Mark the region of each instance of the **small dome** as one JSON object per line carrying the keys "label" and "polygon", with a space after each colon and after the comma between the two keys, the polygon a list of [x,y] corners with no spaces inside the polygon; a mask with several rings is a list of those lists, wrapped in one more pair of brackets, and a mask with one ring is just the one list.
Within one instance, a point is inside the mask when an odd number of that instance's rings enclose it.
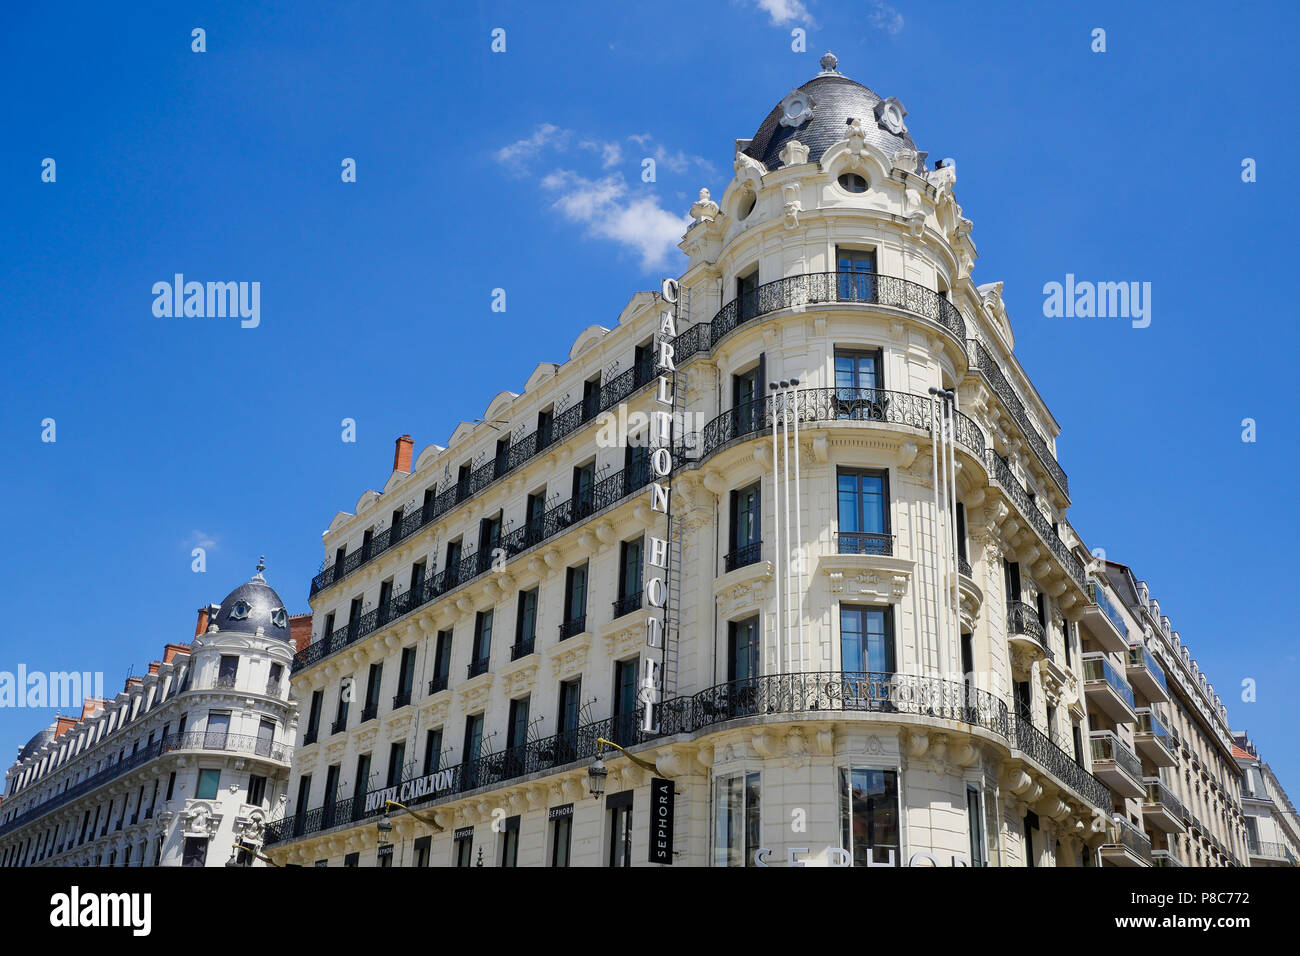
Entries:
{"label": "small dome", "polygon": [[255,634],[259,626],[265,635],[290,640],[289,616],[281,597],[265,581],[262,575],[264,564],[259,562],[257,572],[251,580],[232,591],[221,603],[215,614],[210,617],[210,626],[215,625],[220,631]]}
{"label": "small dome", "polygon": [[[779,155],[786,142],[795,140],[809,147],[808,162],[817,162],[830,146],[846,138],[846,125],[852,118],[860,121],[869,143],[881,149],[891,158],[904,149],[917,151],[903,121],[906,113],[897,99],[881,97],[868,88],[838,72],[836,58],[829,53],[822,58],[822,72],[789,94],[769,113],[744,152],[772,170],[783,166]],[[924,172],[924,153],[919,153],[916,172]]]}
{"label": "small dome", "polygon": [[27,744],[20,748],[17,760],[21,762],[38,751],[55,737],[55,725],[51,726],[41,730],[29,740]]}

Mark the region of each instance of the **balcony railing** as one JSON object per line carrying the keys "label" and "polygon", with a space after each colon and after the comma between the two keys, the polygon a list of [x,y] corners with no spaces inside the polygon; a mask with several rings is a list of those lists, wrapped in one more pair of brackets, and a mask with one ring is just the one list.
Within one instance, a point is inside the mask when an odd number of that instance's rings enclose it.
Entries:
{"label": "balcony railing", "polygon": [[378,702],[366,705],[362,708],[360,718],[360,723],[364,723],[377,717],[378,707]]}
{"label": "balcony railing", "polygon": [[236,675],[232,674],[220,674],[217,678],[213,686],[220,689],[232,689],[236,687]]}
{"label": "balcony railing", "polygon": [[436,676],[429,681],[429,694],[431,695],[448,689],[448,675],[445,674]]}
{"label": "balcony railing", "polygon": [[761,560],[761,541],[757,541],[744,546],[724,556],[724,568],[727,573],[756,563]]}
{"label": "balcony railing", "polygon": [[881,305],[898,308],[920,316],[942,326],[957,339],[965,341],[965,322],[959,310],[943,296],[914,282],[890,276],[843,272],[829,272],[795,275],[763,284],[724,305],[711,321],[696,323],[682,332],[674,341],[675,361],[680,365],[698,353],[710,351],[727,335],[739,326],[758,318],[780,311],[824,304]]}
{"label": "balcony railing", "polygon": [[1184,811],[1183,803],[1157,778],[1148,777],[1143,780],[1146,791],[1144,802],[1151,804],[1159,804],[1163,806],[1176,818],[1181,819]]}
{"label": "balcony railing", "polygon": [[[1012,731],[1006,703],[983,691],[935,678],[901,674],[827,672],[764,676],[718,685],[692,695],[669,699],[661,704],[659,734],[651,735],[642,732],[640,711],[598,720],[566,732],[451,767],[452,787],[437,799],[450,799],[469,790],[591,759],[597,751],[596,738],[605,737],[629,747],[659,738],[693,733],[729,720],[762,715],[861,712],[907,714],[966,722],[1009,738]],[[268,824],[267,845],[327,828],[322,808]],[[332,817],[337,820],[358,819],[349,800],[336,803]]]}
{"label": "balcony railing", "polygon": [[1176,746],[1172,740],[1168,731],[1164,725],[1150,709],[1141,708],[1136,710],[1137,720],[1135,733],[1150,734],[1156,738],[1171,754],[1176,752]]}
{"label": "balcony railing", "polygon": [[1115,627],[1119,633],[1127,639],[1128,633],[1128,627],[1122,615],[1108,597],[1103,589],[1095,578],[1089,577],[1087,581],[1087,591],[1091,601],[1099,607]]}
{"label": "balcony railing", "polygon": [[472,678],[480,675],[486,673],[489,668],[490,656],[486,656],[474,660],[468,665],[467,672],[467,677]]}
{"label": "balcony railing", "polygon": [[412,693],[408,690],[394,695],[392,705],[394,710],[398,709],[411,703]]}
{"label": "balcony railing", "polygon": [[1125,818],[1120,817],[1108,829],[1108,843],[1124,847],[1150,865],[1152,861],[1150,841],[1145,834]]}
{"label": "balcony railing", "polygon": [[1127,682],[1116,670],[1104,655],[1085,654],[1083,658],[1085,682],[1103,680],[1125,701],[1130,709],[1136,709],[1135,697],[1132,689]]}
{"label": "balcony railing", "polygon": [[1120,741],[1112,731],[1101,731],[1090,734],[1091,757],[1094,764],[1108,761],[1113,762],[1139,785],[1144,781],[1140,759]]}
{"label": "balcony railing", "polygon": [[309,729],[304,733],[303,746],[309,746],[317,742],[319,735],[319,729]]}
{"label": "balcony railing", "polygon": [[1152,678],[1167,694],[1168,688],[1164,672],[1148,649],[1143,644],[1130,644],[1128,652],[1128,665],[1132,667],[1145,667],[1150,673]]}
{"label": "balcony railing", "polygon": [[346,729],[347,718],[346,714],[334,720],[331,724],[331,735],[335,735],[342,732]]}
{"label": "balcony railing", "polygon": [[559,627],[559,639],[564,640],[583,632],[586,628],[586,614],[564,621]]}
{"label": "balcony railing", "polygon": [[1054,654],[1048,646],[1044,628],[1034,607],[1019,601],[1008,601],[1007,628],[1009,635],[1023,635],[1032,638],[1045,654],[1048,660],[1054,660]]}
{"label": "balcony railing", "polygon": [[1017,717],[1014,721],[1016,748],[1046,768],[1054,777],[1064,782],[1085,798],[1095,807],[1110,813],[1113,802],[1113,797],[1108,787],[1080,765],[1070,753],[1053,743],[1051,739],[1028,720]]}
{"label": "balcony railing", "polygon": [[640,609],[642,605],[642,593],[638,590],[636,593],[625,595],[613,603],[613,613],[614,619],[624,616]]}
{"label": "balcony railing", "polygon": [[1015,391],[1002,373],[1000,365],[984,345],[977,340],[972,339],[967,343],[970,366],[981,373],[1019,425],[1021,430],[1037,457],[1059,488],[1069,498],[1068,479],[1048,445],[1030,419]]}
{"label": "balcony railing", "polygon": [[1277,842],[1261,841],[1248,837],[1247,842],[1249,855],[1253,857],[1276,860],[1286,860],[1294,865],[1297,860],[1287,845]]}
{"label": "balcony railing", "polygon": [[[0,836],[44,815],[163,755],[176,751],[191,750],[221,751],[229,753],[250,754],[279,762],[288,762],[292,748],[253,736],[213,733],[205,731],[191,731],[182,733],[171,734],[141,748],[135,753],[58,793],[0,826]],[[109,823],[105,820],[100,836],[106,831]]]}
{"label": "balcony railing", "polygon": [[1002,457],[990,448],[987,457],[987,468],[1020,512],[1030,523],[1056,559],[1076,583],[1081,587],[1085,586],[1086,574],[1082,565],[1060,538],[1056,531]]}
{"label": "balcony railing", "polygon": [[1181,868],[1185,865],[1179,858],[1173,850],[1168,849],[1151,851],[1151,866],[1159,868]]}
{"label": "balcony railing", "polygon": [[973,573],[972,568],[969,562],[965,557],[958,555],[957,560],[958,570],[960,574],[973,580]]}
{"label": "balcony railing", "polygon": [[535,638],[528,638],[530,639],[518,642],[511,646],[511,661],[516,661],[534,652],[535,646]]}
{"label": "balcony railing", "polygon": [[837,532],[833,534],[835,552],[842,555],[892,556],[894,552],[894,535],[868,532]]}
{"label": "balcony railing", "polygon": [[[439,599],[490,570],[490,562],[480,562],[476,553],[462,555],[458,562],[427,578],[422,587],[410,589],[392,598],[389,602],[360,616],[357,620],[314,642],[295,655],[291,669],[296,672],[354,643],[416,609]],[[583,518],[621,501],[643,488],[649,481],[650,471],[642,465],[633,465],[602,480],[586,493],[578,495],[554,507],[541,516],[502,536],[496,545],[508,560],[561,533]]]}
{"label": "balcony railing", "polygon": [[556,416],[544,432],[535,431],[512,442],[508,449],[472,471],[467,477],[437,494],[426,503],[404,515],[401,521],[375,534],[362,548],[325,568],[313,578],[310,591],[312,596],[322,589],[333,585],[428,524],[436,520],[542,452],[551,445],[568,437],[655,379],[653,366],[643,361],[604,383],[590,401],[577,402]]}

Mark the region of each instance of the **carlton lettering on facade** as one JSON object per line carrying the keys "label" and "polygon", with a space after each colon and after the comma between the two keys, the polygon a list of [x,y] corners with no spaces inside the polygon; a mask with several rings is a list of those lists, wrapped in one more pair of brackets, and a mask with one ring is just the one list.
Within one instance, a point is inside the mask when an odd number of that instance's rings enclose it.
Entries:
{"label": "carlton lettering on facade", "polygon": [[407,803],[431,796],[436,796],[451,790],[454,782],[452,771],[442,770],[405,782],[400,785],[372,792],[366,795],[364,812],[369,814],[383,809],[388,801]]}

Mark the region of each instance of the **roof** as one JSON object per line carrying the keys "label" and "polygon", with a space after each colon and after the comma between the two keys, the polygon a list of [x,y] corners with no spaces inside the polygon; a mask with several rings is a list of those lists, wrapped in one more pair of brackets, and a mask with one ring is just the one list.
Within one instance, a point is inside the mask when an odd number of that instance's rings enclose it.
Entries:
{"label": "roof", "polygon": [[289,616],[282,600],[275,590],[268,585],[262,575],[264,564],[259,562],[256,574],[247,582],[228,594],[210,620],[210,626],[214,625],[224,632],[255,634],[260,627],[265,636],[277,637],[286,641],[290,640]]}

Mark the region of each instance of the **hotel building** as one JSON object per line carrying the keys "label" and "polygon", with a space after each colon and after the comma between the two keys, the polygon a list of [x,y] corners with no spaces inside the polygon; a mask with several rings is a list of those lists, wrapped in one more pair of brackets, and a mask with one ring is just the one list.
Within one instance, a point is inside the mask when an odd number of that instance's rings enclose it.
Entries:
{"label": "hotel building", "polygon": [[[267,826],[266,850],[279,864],[344,866],[683,865],[933,865],[1086,866],[1156,862],[1173,822],[1155,820],[1175,765],[1152,721],[1160,706],[1176,712],[1176,691],[1135,645],[1143,626],[1084,565],[1092,556],[1066,519],[1071,489],[1054,451],[1058,426],[1018,361],[1000,283],[975,284],[972,227],[955,198],[955,172],[917,150],[900,104],[846,77],[827,53],[820,73],[781,100],[749,138],[735,141],[734,176],[716,201],[702,189],[681,245],[689,264],[679,279],[633,296],[614,323],[583,328],[563,363],[541,362],[518,393],[503,391],[447,441],[415,453],[409,436],[399,438],[389,480],[334,517],[324,535],[325,567],[312,583],[313,641],[292,660],[292,692],[302,708],[287,814]],[[1236,860],[1228,834],[1235,774],[1219,774],[1220,710],[1193,671],[1187,695],[1204,726],[1185,740],[1206,805],[1187,863]],[[669,475],[660,474],[652,422],[666,395],[676,416]],[[658,668],[657,700],[642,696],[646,661]],[[653,585],[666,562],[667,599]]]}
{"label": "hotel building", "polygon": [[111,700],[87,699],[78,718],[60,717],[21,748],[5,776],[4,800],[0,807],[0,866],[221,866],[233,859],[241,865],[262,865],[249,850],[235,851],[236,842],[257,851],[269,819],[283,815],[297,717],[289,696],[289,668],[294,655],[293,631],[301,630],[304,642],[311,623],[308,616],[289,616],[281,599],[264,581],[259,564],[258,573],[216,605],[201,609],[192,642],[167,644],[145,674],[127,678],[122,692]]}

